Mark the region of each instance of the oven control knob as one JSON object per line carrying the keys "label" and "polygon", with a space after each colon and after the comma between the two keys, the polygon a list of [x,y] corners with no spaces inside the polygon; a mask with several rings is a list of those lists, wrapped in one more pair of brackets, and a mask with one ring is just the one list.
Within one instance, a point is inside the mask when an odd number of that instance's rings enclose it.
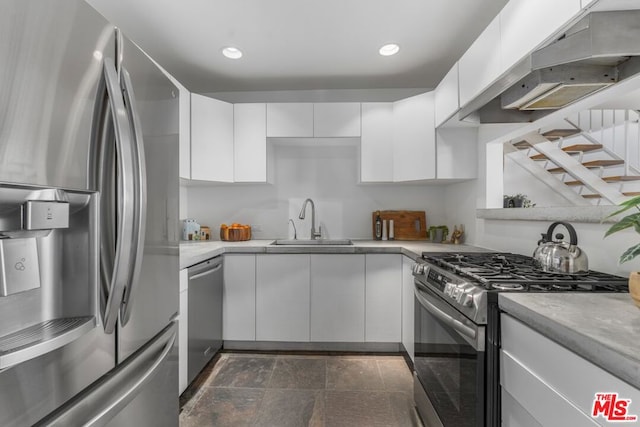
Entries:
{"label": "oven control knob", "polygon": [[454,299],[457,297],[458,289],[454,284],[450,284],[450,292],[449,296]]}
{"label": "oven control knob", "polygon": [[416,274],[420,275],[424,273],[424,266],[425,265],[416,263],[413,268],[413,272]]}
{"label": "oven control knob", "polygon": [[461,302],[462,305],[468,307],[472,307],[473,305],[473,296],[470,294],[464,294],[464,296]]}
{"label": "oven control knob", "polygon": [[453,291],[453,287],[454,288],[452,283],[446,283],[444,289],[444,291],[445,295],[450,296],[452,296]]}

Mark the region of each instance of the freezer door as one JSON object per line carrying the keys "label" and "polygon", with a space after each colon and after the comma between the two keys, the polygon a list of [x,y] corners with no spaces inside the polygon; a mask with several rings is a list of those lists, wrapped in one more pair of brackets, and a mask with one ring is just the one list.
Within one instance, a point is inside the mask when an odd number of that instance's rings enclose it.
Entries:
{"label": "freezer door", "polygon": [[35,427],[54,426],[76,426],[95,427],[100,426],[175,427],[178,423],[178,401],[175,391],[177,387],[177,349],[175,345],[177,332],[177,321],[174,321],[129,358],[126,363],[121,364],[36,424]]}
{"label": "freezer door", "polygon": [[0,372],[0,427],[29,427],[115,367],[115,335],[104,334],[100,326],[70,344],[59,349]]}
{"label": "freezer door", "polygon": [[140,194],[146,194],[146,205],[139,208],[143,220],[139,225],[144,240],[138,243],[137,259],[132,263],[131,286],[126,289],[120,315],[120,324],[118,334],[118,361],[122,362],[155,335],[177,314],[179,307],[179,257],[178,212],[179,202],[178,141],[179,105],[178,90],[155,64],[127,38],[123,37],[121,46],[122,58],[120,70],[125,100],[130,112],[137,143],[142,145],[138,152],[145,158],[138,170],[146,180],[146,186],[141,182]]}
{"label": "freezer door", "polygon": [[37,0],[2,0],[0,7],[0,181],[66,188],[87,189],[87,159],[92,130],[92,117],[96,100],[96,89],[102,73],[102,58],[115,56],[114,27],[82,0],[58,0],[54,2]]}

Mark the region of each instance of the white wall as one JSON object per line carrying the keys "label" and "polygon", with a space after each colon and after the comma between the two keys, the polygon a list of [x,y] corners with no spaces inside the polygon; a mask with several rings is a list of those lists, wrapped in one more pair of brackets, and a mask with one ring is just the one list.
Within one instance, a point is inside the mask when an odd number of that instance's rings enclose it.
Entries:
{"label": "white wall", "polygon": [[273,161],[268,165],[269,174],[273,176],[273,184],[244,184],[193,186],[186,187],[188,216],[197,219],[201,225],[207,225],[216,231],[221,223],[239,222],[252,225],[255,239],[265,239],[291,237],[293,232],[288,223],[289,218],[295,219],[299,238],[309,238],[311,212],[308,206],[305,221],[297,219],[304,199],[312,197],[316,207],[316,223],[323,225],[324,237],[371,239],[371,212],[377,210],[397,209],[426,211],[428,225],[453,224],[447,220],[444,202],[446,187],[442,185],[412,184],[358,184],[359,164],[358,148],[356,144],[337,145],[335,144],[294,146],[290,145],[274,145],[273,150]]}
{"label": "white wall", "polygon": [[[570,202],[536,178],[529,172],[520,166],[518,163],[508,156],[504,157],[504,169],[503,192],[507,195],[525,194],[537,207],[542,207],[573,206]],[[561,185],[559,179],[557,185]]]}

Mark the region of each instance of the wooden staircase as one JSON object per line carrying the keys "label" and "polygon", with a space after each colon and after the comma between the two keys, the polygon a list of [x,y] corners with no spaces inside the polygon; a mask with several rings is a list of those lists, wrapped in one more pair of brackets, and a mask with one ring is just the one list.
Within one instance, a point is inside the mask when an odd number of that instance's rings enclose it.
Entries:
{"label": "wooden staircase", "polygon": [[[528,164],[520,163],[520,165],[557,191],[559,187],[550,185],[550,180],[541,174],[558,176],[561,183],[570,188],[574,188],[575,194],[581,199],[596,200],[599,205],[601,199],[616,204],[627,198],[640,195],[639,187],[632,185],[627,189],[622,185],[640,180],[640,171],[636,168],[628,166],[621,157],[594,137],[591,123],[589,123],[589,131],[585,131],[569,119],[567,121],[571,128],[558,128],[535,134],[526,135],[523,140],[510,144],[512,152],[521,151],[527,156],[516,156],[519,162],[533,161],[543,170],[539,173],[533,172],[534,167]],[[572,195],[563,191],[563,196],[577,202]],[[640,118],[632,123],[637,126],[640,134]],[[614,168],[614,173],[605,173],[610,168]],[[632,122],[626,121],[625,126]],[[622,172],[620,167],[625,167]],[[629,114],[625,114],[628,120]],[[625,138],[627,133],[625,128]],[[625,140],[625,144],[630,142]]]}

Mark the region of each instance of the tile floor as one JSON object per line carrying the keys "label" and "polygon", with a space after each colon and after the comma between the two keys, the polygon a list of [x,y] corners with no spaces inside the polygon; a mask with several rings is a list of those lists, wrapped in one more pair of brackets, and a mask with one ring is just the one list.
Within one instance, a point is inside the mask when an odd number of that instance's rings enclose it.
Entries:
{"label": "tile floor", "polygon": [[180,427],[209,426],[259,426],[276,427],[299,426],[353,427],[362,426],[420,426],[413,408],[412,387],[412,376],[403,358],[395,355],[326,355],[222,353],[213,360],[181,397]]}

